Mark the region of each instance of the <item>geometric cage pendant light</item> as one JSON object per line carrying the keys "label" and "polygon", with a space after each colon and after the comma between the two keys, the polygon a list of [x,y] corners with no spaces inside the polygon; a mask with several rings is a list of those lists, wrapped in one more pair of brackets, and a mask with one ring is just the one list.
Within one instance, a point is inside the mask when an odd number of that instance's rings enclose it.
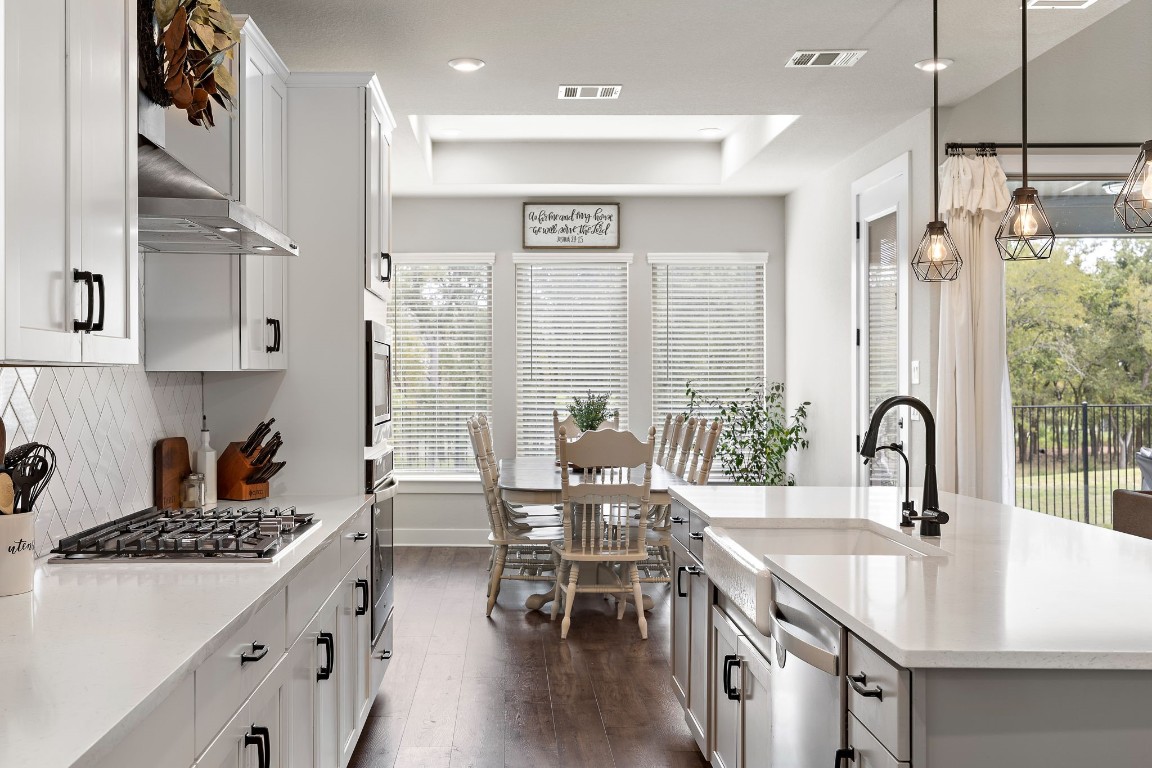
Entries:
{"label": "geometric cage pendant light", "polygon": [[1152,140],[1142,144],[1136,163],[1117,196],[1114,206],[1117,216],[1129,232],[1140,233],[1152,232]]}
{"label": "geometric cage pendant light", "polygon": [[935,217],[927,226],[923,237],[912,259],[912,268],[917,278],[924,282],[944,282],[956,280],[964,263],[948,230],[947,224],[941,220],[939,209],[939,143],[938,120],[939,101],[938,90],[939,65],[937,7],[937,0],[933,0],[933,101],[932,118],[933,174],[934,184],[933,188]]}
{"label": "geometric cage pendant light", "polygon": [[1022,24],[1022,186],[1016,190],[995,237],[998,250],[1003,260],[1012,261],[1047,259],[1051,257],[1055,241],[1055,234],[1041,204],[1037,190],[1028,185],[1027,103],[1027,16],[1029,3],[1021,2]]}

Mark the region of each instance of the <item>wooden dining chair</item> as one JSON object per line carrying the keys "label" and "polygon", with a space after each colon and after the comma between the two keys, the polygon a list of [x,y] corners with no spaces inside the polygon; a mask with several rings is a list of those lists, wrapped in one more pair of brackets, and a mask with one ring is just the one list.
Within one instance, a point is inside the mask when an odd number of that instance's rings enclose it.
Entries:
{"label": "wooden dining chair", "polygon": [[678,448],[684,428],[685,418],[683,414],[677,414],[672,421],[671,427],[671,431],[668,437],[668,441],[667,450],[660,465],[664,470],[672,472],[674,467]]}
{"label": "wooden dining chair", "polygon": [[[556,595],[552,608],[553,619],[557,616],[561,599],[565,605],[560,638],[566,638],[571,622],[572,604],[579,593],[611,594],[617,601],[617,618],[622,620],[629,597],[634,601],[641,638],[648,639],[638,564],[648,558],[647,538],[655,438],[655,428],[649,428],[647,441],[642,441],[629,432],[607,429],[583,433],[572,441],[562,429],[560,444],[561,494],[563,506],[563,539],[552,545],[558,559]],[[589,583],[579,583],[581,567],[592,567],[597,578]],[[569,469],[569,463],[581,469]]]}
{"label": "wooden dining chair", "polygon": [[[566,415],[564,419],[560,419],[558,410],[553,410],[553,417],[554,435],[556,442],[556,455],[559,460],[559,444],[561,429],[564,429],[568,440],[576,438],[583,433],[576,423],[571,414]],[[597,430],[608,429],[619,429],[619,415],[617,411],[612,418],[604,420],[596,428]]]}
{"label": "wooden dining chair", "polygon": [[674,414],[668,413],[665,417],[662,431],[657,445],[655,459],[654,461],[655,465],[663,467],[673,423]]}
{"label": "wooden dining chair", "polygon": [[[515,505],[504,502],[503,513],[510,527],[525,530],[539,526],[555,526],[561,523],[555,508],[544,505]],[[484,458],[491,472],[499,495],[499,464],[494,454],[492,433],[489,421],[485,415],[479,413],[476,417],[479,426]]]}
{"label": "wooden dining chair", "polygon": [[486,616],[490,616],[500,591],[500,585],[503,580],[536,581],[553,581],[555,568],[555,559],[551,545],[563,539],[563,530],[561,526],[537,527],[524,530],[510,527],[491,466],[485,459],[481,424],[477,417],[470,417],[467,421],[470,440],[480,474],[490,533],[488,539],[491,549],[490,573],[487,595]]}

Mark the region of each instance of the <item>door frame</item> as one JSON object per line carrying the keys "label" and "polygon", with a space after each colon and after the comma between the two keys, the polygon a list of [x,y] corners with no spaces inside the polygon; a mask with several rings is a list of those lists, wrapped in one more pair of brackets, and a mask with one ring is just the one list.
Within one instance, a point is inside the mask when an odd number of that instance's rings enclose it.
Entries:
{"label": "door frame", "polygon": [[[865,404],[866,395],[863,391],[867,353],[867,288],[865,264],[868,258],[868,229],[871,222],[895,212],[897,216],[898,312],[898,377],[900,393],[908,393],[910,384],[910,326],[911,194],[911,152],[905,152],[854,182],[851,189],[854,226],[851,245],[852,305],[850,334],[859,334],[858,342],[851,345],[851,400],[852,422],[856,427],[858,440],[862,440],[870,415]],[[868,482],[865,466],[859,459],[858,448],[853,452],[854,480],[855,485],[864,485]],[[906,418],[900,431],[902,442],[908,443],[909,425]]]}

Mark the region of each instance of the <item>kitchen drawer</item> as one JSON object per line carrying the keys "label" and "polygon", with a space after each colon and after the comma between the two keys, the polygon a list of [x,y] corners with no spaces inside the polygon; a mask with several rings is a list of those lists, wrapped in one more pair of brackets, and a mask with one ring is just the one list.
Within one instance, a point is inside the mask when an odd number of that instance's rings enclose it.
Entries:
{"label": "kitchen drawer", "polygon": [[[849,634],[848,639],[846,673],[849,677],[848,708],[886,748],[901,760],[910,760],[910,673],[892,663],[854,635]],[[879,696],[864,696],[857,689],[879,692]]]}
{"label": "kitchen drawer", "polygon": [[383,627],[379,638],[371,651],[371,660],[370,677],[371,690],[377,690],[393,657],[394,641],[394,614],[390,613]]}
{"label": "kitchen drawer", "polygon": [[855,716],[850,714],[848,718],[848,743],[855,751],[854,759],[852,763],[853,768],[909,768],[911,763],[898,761]]}
{"label": "kitchen drawer", "polygon": [[689,546],[690,518],[690,514],[687,508],[681,503],[677,501],[673,501],[671,511],[671,529],[673,537],[683,545],[686,550]]}
{"label": "kitchen drawer", "polygon": [[341,569],[340,541],[334,536],[319,548],[312,560],[293,577],[287,588],[287,643],[290,648],[323,604],[339,585],[342,575],[348,571]]}
{"label": "kitchen drawer", "polygon": [[371,541],[372,507],[370,502],[352,517],[343,527],[340,537],[341,567],[341,574],[347,573],[370,548]]}
{"label": "kitchen drawer", "polygon": [[195,671],[195,753],[200,754],[212,741],[245,700],[275,666],[285,652],[285,590],[280,590]]}

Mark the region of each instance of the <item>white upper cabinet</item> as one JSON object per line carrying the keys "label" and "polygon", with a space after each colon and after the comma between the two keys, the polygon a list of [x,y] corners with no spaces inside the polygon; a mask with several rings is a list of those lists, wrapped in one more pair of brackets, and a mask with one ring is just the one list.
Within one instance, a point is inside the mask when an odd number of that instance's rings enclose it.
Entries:
{"label": "white upper cabinet", "polygon": [[4,4],[3,103],[3,270],[5,306],[0,361],[85,364],[132,364],[139,361],[139,261],[136,222],[136,3],[132,0],[45,0],[35,3]]}
{"label": "white upper cabinet", "polygon": [[391,167],[391,132],[395,124],[392,116],[380,92],[374,88],[367,88],[366,93],[368,102],[366,110],[367,118],[366,145],[366,288],[374,294],[388,302],[391,298]]}

